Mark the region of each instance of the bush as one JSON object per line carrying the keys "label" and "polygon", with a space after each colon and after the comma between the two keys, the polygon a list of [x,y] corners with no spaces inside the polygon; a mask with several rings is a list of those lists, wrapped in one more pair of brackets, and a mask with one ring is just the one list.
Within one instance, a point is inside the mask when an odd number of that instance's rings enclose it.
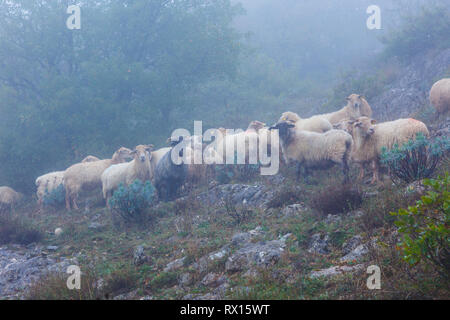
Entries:
{"label": "bush", "polygon": [[408,209],[401,209],[391,214],[399,219],[394,223],[399,227],[398,232],[404,236],[399,246],[403,252],[403,259],[411,265],[415,265],[424,260],[435,267],[439,273],[449,279],[450,271],[450,195],[449,191],[450,177],[447,171],[444,177],[439,177],[435,180],[425,179],[423,184],[431,189],[427,194],[417,201],[415,206],[409,206]]}
{"label": "bush", "polygon": [[43,197],[43,203],[44,207],[53,207],[55,208],[64,205],[65,201],[65,189],[63,184],[60,184],[58,187],[50,192],[49,192],[47,188]]}
{"label": "bush", "polygon": [[56,274],[52,273],[40,279],[32,284],[25,294],[25,299],[30,300],[99,300],[105,298],[103,291],[97,285],[99,279],[95,273],[91,270],[84,271],[82,270],[80,290],[75,289],[73,290],[68,289],[67,284],[67,274],[60,273]]}
{"label": "bush", "polygon": [[8,216],[0,216],[0,245],[4,244],[13,243],[25,245],[42,240],[43,236],[42,232],[22,220]]}
{"label": "bush", "polygon": [[340,184],[333,184],[329,186],[322,189],[319,192],[312,195],[311,202],[311,207],[316,210],[322,215],[325,216],[329,214],[337,214],[341,213],[358,208],[362,202],[362,194],[360,190],[348,184],[344,185]]}
{"label": "bush", "polygon": [[437,138],[433,141],[425,137],[422,133],[418,133],[415,140],[410,140],[400,147],[396,144],[393,148],[389,150],[385,147],[382,149],[381,162],[390,169],[390,176],[395,183],[401,181],[409,183],[426,178],[430,178],[433,174],[438,164],[448,153],[450,149],[450,141],[447,137],[443,138]]}
{"label": "bush", "polygon": [[145,184],[139,180],[135,180],[131,185],[127,186],[120,184],[118,189],[114,193],[109,202],[111,210],[118,213],[121,218],[126,222],[144,222],[145,214],[145,210],[154,202],[155,190],[151,183],[148,180]]}

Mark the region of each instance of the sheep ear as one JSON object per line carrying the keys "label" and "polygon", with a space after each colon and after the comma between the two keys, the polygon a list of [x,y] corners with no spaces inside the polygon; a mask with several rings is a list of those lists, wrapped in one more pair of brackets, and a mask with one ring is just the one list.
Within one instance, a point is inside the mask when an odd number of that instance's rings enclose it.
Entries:
{"label": "sheep ear", "polygon": [[137,152],[136,148],[135,150],[131,151],[130,153],[131,155],[135,155]]}
{"label": "sheep ear", "polygon": [[357,121],[356,123],[355,121],[353,125],[356,127],[359,127],[363,124],[361,122]]}
{"label": "sheep ear", "polygon": [[350,101],[351,100],[349,96],[348,98],[347,96],[346,101]]}
{"label": "sheep ear", "polygon": [[372,119],[371,122],[371,124],[375,124],[378,122],[374,119]]}

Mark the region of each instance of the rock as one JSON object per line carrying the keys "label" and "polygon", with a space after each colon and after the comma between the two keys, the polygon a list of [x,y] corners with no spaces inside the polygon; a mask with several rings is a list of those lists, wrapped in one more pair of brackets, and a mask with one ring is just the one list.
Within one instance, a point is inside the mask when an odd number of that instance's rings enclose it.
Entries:
{"label": "rock", "polygon": [[178,284],[181,287],[185,287],[190,286],[193,282],[193,278],[191,274],[189,273],[185,273],[180,276],[180,278]]}
{"label": "rock", "polygon": [[270,201],[274,194],[273,189],[261,184],[252,185],[240,184],[227,184],[223,185],[219,185],[206,192],[200,194],[196,197],[200,202],[208,206],[212,205],[221,206],[225,200],[230,199],[233,204],[238,205],[244,204],[247,206],[261,208],[266,208],[267,203]]}
{"label": "rock", "polygon": [[144,296],[139,299],[140,300],[154,300],[153,296],[147,295],[148,296]]}
{"label": "rock", "polygon": [[284,217],[296,217],[307,210],[304,204],[293,204],[285,207],[281,212]]}
{"label": "rock", "polygon": [[227,260],[225,266],[225,270],[230,273],[232,273],[256,267],[266,268],[275,264],[280,260],[281,254],[284,250],[285,244],[287,237],[283,237],[279,240],[273,240],[268,242],[252,243],[248,243],[238,250],[231,256]]}
{"label": "rock", "polygon": [[88,227],[89,229],[93,230],[97,230],[97,231],[105,228],[106,226],[107,225],[96,222],[91,222]]}
{"label": "rock", "polygon": [[358,235],[356,235],[344,243],[342,247],[342,251],[344,254],[345,255],[351,252],[352,251],[362,243],[362,236]]}
{"label": "rock", "polygon": [[113,300],[135,300],[137,295],[137,289],[135,290],[127,293],[121,294],[119,295],[114,297]]}
{"label": "rock", "polygon": [[58,250],[58,246],[47,246],[46,249],[50,251],[54,251]]}
{"label": "rock", "polygon": [[342,219],[340,215],[336,215],[328,214],[329,215],[325,218],[324,222],[327,224],[335,224],[339,223]]}
{"label": "rock", "polygon": [[370,103],[374,113],[380,121],[391,120],[402,118],[407,118],[425,106],[430,106],[429,97],[429,92],[434,82],[438,79],[442,78],[444,70],[447,70],[450,63],[450,49],[443,50],[431,50],[425,54],[416,55],[406,66],[401,66],[400,76],[384,88],[382,93],[371,100]]}
{"label": "rock", "polygon": [[423,181],[415,181],[407,186],[405,189],[405,195],[409,195],[414,194],[422,195],[425,193],[426,189],[422,182]]}
{"label": "rock", "polygon": [[68,266],[78,264],[77,260],[64,258],[59,259],[48,254],[43,254],[42,248],[37,246],[24,249],[23,247],[17,246],[10,246],[10,248],[0,247],[0,300],[5,299],[21,299],[31,284],[50,273],[65,273]]}
{"label": "rock", "polygon": [[208,287],[217,287],[228,281],[228,277],[225,276],[225,275],[214,273],[209,273],[200,281],[201,285]]}
{"label": "rock", "polygon": [[376,246],[376,239],[372,239],[369,243],[357,245],[356,247],[347,254],[344,257],[340,258],[340,262],[349,262],[361,260],[363,257],[369,253],[369,246]]}
{"label": "rock", "polygon": [[183,267],[186,257],[182,257],[184,258],[177,259],[171,262],[165,267],[163,271],[166,272],[172,271],[180,268]]}
{"label": "rock", "polygon": [[145,248],[141,245],[135,249],[133,256],[133,263],[137,266],[141,265],[145,263],[149,260],[147,256],[145,254],[144,249]]}
{"label": "rock", "polygon": [[310,253],[317,254],[328,254],[329,252],[329,236],[327,235],[326,234],[323,238],[320,233],[315,233],[311,238],[310,244],[308,250],[306,250]]}
{"label": "rock", "polygon": [[56,228],[54,232],[55,236],[59,237],[63,232],[63,229],[61,228]]}
{"label": "rock", "polygon": [[309,276],[310,278],[327,277],[331,277],[343,274],[344,273],[353,272],[361,270],[365,267],[362,263],[354,266],[334,266],[326,269],[322,269],[317,271],[312,271]]}

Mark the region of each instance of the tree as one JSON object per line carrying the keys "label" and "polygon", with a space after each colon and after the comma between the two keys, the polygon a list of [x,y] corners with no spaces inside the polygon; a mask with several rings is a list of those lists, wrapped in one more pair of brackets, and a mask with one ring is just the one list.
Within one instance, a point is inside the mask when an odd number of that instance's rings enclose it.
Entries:
{"label": "tree", "polygon": [[82,30],[70,30],[66,28],[67,8],[74,1],[64,0],[44,1],[0,0],[0,132],[0,159],[3,169],[0,173],[0,184],[11,185],[23,191],[30,191],[33,187],[34,178],[43,173],[64,168],[88,154],[107,157],[121,145],[133,146],[139,143],[159,143],[170,134],[172,110],[181,106],[187,93],[200,84],[212,79],[229,78],[235,74],[240,50],[240,36],[231,26],[232,19],[241,12],[239,6],[231,5],[229,0],[132,0],[114,1],[104,0],[83,2],[81,6]]}

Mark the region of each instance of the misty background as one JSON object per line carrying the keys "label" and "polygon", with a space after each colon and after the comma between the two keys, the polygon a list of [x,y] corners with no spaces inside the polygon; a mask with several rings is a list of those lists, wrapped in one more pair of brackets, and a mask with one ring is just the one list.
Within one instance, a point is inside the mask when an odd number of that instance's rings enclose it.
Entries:
{"label": "misty background", "polygon": [[[23,192],[32,192],[36,177],[44,173],[63,169],[90,154],[103,158],[110,157],[117,147],[151,143],[161,148],[172,131],[177,128],[192,129],[194,120],[203,120],[204,130],[211,127],[245,128],[252,119],[272,124],[283,111],[292,110],[305,117],[321,112],[335,110],[343,106],[348,95],[355,92],[366,95],[369,101],[383,90],[384,85],[396,77],[399,66],[418,54],[434,48],[449,47],[450,21],[448,0],[423,1],[307,0],[232,0],[138,0],[81,2],[81,30],[66,29],[67,7],[75,2],[66,0],[42,1],[1,0],[0,5],[0,168],[0,185],[9,185]],[[381,8],[382,30],[367,30],[367,7],[373,3]]]}

